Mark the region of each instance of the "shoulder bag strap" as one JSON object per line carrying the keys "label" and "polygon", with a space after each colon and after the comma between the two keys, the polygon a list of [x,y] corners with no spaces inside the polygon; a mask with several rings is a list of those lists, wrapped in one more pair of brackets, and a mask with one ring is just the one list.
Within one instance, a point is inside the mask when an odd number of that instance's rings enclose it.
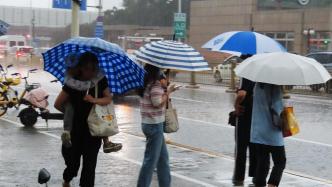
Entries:
{"label": "shoulder bag strap", "polygon": [[98,98],[98,83],[96,83],[95,86],[95,98]]}
{"label": "shoulder bag strap", "polygon": [[[98,98],[98,84],[95,84],[95,98]],[[87,89],[86,94],[87,96],[89,94],[89,90],[91,89]]]}

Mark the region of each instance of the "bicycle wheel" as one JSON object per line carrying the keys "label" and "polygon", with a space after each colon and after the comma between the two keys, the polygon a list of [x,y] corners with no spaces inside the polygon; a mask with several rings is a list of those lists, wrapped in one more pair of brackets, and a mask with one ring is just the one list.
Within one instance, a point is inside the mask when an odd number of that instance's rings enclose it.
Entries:
{"label": "bicycle wheel", "polygon": [[[4,115],[7,111],[8,107],[7,108],[7,104],[0,104],[0,117]],[[0,93],[0,102],[3,101],[9,101],[7,95],[5,93],[1,92]]]}

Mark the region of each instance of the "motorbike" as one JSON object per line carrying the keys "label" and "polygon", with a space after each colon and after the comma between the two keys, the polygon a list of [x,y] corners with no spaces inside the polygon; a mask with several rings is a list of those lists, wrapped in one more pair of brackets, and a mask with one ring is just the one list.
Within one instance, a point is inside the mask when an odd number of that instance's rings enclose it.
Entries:
{"label": "motorbike", "polygon": [[[47,125],[49,120],[63,120],[65,114],[61,113],[52,113],[47,109],[48,105],[48,99],[49,95],[48,94],[44,89],[40,88],[36,88],[32,90],[23,98],[22,97],[20,104],[27,106],[26,108],[22,109],[19,113],[17,117],[19,117],[21,123],[25,126],[31,127],[31,126],[35,125],[39,117],[44,120],[45,120]],[[53,83],[58,81],[54,80],[50,82]]]}
{"label": "motorbike", "polygon": [[[29,69],[27,72],[27,76],[23,77],[20,73],[12,73],[10,78],[7,76],[9,67],[10,69],[14,65],[9,65],[4,68],[0,64],[0,112],[0,116],[5,114],[9,108],[16,108],[18,111],[21,105],[25,105],[27,107],[20,111],[17,117],[19,117],[21,123],[25,126],[31,127],[31,126],[35,125],[39,117],[45,120],[48,125],[48,120],[63,120],[63,113],[52,113],[47,109],[48,105],[48,100],[49,94],[43,89],[39,83],[35,83],[29,84],[28,80],[31,73],[36,73],[37,69]],[[13,87],[20,84],[21,80],[24,80],[24,89],[20,94]],[[52,83],[57,82],[57,80],[53,80]]]}

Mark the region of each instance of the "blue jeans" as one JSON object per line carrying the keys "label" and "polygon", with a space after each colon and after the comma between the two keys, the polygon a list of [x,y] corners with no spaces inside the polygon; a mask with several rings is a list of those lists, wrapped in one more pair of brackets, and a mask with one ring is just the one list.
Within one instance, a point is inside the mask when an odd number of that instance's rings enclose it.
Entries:
{"label": "blue jeans", "polygon": [[144,158],[142,166],[140,172],[137,187],[149,187],[151,183],[152,178],[154,169],[157,168],[157,173],[158,177],[159,187],[171,187],[171,179],[168,153],[163,133],[164,123],[159,124],[142,124],[142,130],[146,137],[146,146]]}

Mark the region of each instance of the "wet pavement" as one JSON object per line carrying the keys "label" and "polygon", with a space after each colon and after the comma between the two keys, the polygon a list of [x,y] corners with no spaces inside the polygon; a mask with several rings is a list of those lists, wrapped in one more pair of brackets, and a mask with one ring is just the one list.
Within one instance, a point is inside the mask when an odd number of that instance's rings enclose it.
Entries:
{"label": "wet pavement", "polygon": [[[212,86],[202,86],[198,89],[183,88],[173,95],[173,101],[178,111],[181,127],[179,132],[166,136],[170,141],[169,147],[171,164],[173,173],[173,186],[177,187],[216,186],[231,186],[231,179],[233,167],[234,139],[234,129],[227,125],[228,112],[232,109],[233,95],[225,92],[225,88]],[[34,129],[23,128],[19,123],[16,117],[18,111],[12,109],[0,121],[0,186],[37,186],[37,174],[39,169],[45,167],[51,172],[52,176],[50,186],[59,186],[64,165],[60,152],[60,142],[59,137],[62,125],[60,121],[50,121],[48,125],[40,119]],[[292,95],[292,102],[295,108],[296,115],[301,125],[301,134],[286,140],[287,162],[286,171],[281,186],[332,186],[332,128],[331,124],[332,116],[332,101],[327,98]],[[108,154],[100,153],[96,173],[96,186],[119,186],[130,187],[135,185],[144,149],[144,140],[140,128],[140,119],[138,105],[138,98],[134,96],[127,96],[116,101],[116,111],[121,130],[120,134],[114,137],[115,140],[124,144],[124,149],[117,154]],[[60,85],[48,83],[52,78],[44,72],[39,72],[31,77],[31,82],[40,82],[50,93],[50,104],[54,101],[56,95],[61,89]],[[24,65],[13,71],[20,71],[24,72],[27,68]],[[157,186],[156,177],[152,186]],[[246,186],[250,185],[250,179],[247,179]],[[78,186],[78,181],[74,180],[74,186]],[[23,86],[18,86],[19,92]],[[50,106],[51,111],[55,110]]]}
{"label": "wet pavement", "polygon": [[[38,186],[37,181],[37,176],[38,170],[45,167],[50,171],[52,176],[50,181],[49,186],[60,186],[62,179],[62,172],[64,165],[61,155],[60,150],[61,143],[59,137],[61,132],[61,128],[51,127],[47,128],[40,124],[35,128],[31,129],[22,127],[19,123],[6,119],[2,119],[0,129],[0,186]],[[231,179],[233,163],[233,159],[227,156],[215,155],[204,151],[182,146],[169,145],[172,175],[172,183],[174,187],[198,187],[202,186],[213,187],[226,187],[231,186]],[[107,154],[100,152],[96,172],[96,186],[130,187],[135,186],[138,173],[143,154],[145,141],[143,137],[124,132],[112,138],[115,142],[122,142],[124,145],[124,149],[117,153]],[[300,186],[298,187],[328,186],[328,184],[309,179],[288,174],[285,174],[281,186]],[[73,180],[73,186],[78,186],[78,179]],[[156,178],[155,176],[152,186],[157,186]],[[250,184],[249,178],[246,184]]]}

